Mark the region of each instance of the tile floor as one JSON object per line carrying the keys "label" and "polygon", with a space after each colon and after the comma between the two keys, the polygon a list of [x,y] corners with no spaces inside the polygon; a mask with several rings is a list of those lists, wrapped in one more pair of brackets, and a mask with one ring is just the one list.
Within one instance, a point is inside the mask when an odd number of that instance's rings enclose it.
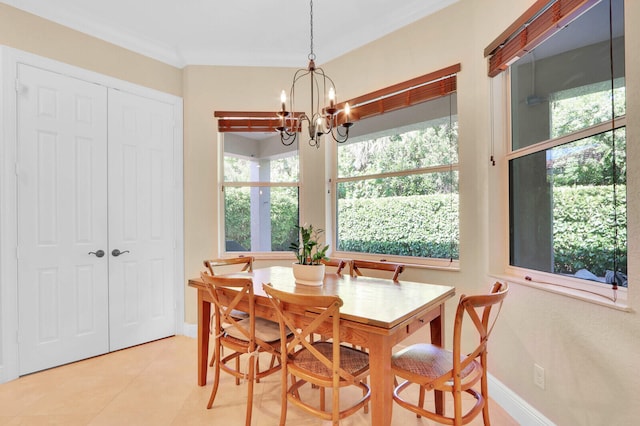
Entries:
{"label": "tile floor", "polygon": [[[0,426],[11,425],[155,425],[211,425],[232,426],[244,424],[246,396],[246,385],[235,386],[231,376],[223,374],[217,398],[212,409],[207,410],[206,406],[211,388],[212,374],[210,370],[208,386],[202,387],[196,386],[196,340],[185,336],[176,336],[22,377],[16,380],[0,385]],[[257,426],[277,426],[280,409],[280,375],[276,373],[257,384],[255,388],[252,425]],[[394,404],[393,413],[393,425],[412,426],[435,424],[425,419],[421,419]],[[322,425],[327,423],[312,418],[290,405],[286,424],[295,425]],[[491,400],[492,425],[507,426],[518,424],[503,410]],[[340,423],[346,426],[362,426],[370,424],[370,415],[361,411]],[[471,425],[481,425],[483,417],[479,416]]]}

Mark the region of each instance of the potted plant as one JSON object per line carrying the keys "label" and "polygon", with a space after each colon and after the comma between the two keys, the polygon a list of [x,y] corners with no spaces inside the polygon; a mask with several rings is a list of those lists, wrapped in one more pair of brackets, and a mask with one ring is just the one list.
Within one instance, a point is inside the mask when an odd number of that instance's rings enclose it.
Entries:
{"label": "potted plant", "polygon": [[320,261],[327,259],[326,255],[329,245],[320,246],[320,235],[325,231],[313,227],[313,224],[307,227],[303,226],[297,226],[299,237],[298,241],[291,243],[290,248],[294,253],[298,261],[293,264],[293,272],[297,283],[308,285],[322,285],[324,277],[324,273],[325,265]]}

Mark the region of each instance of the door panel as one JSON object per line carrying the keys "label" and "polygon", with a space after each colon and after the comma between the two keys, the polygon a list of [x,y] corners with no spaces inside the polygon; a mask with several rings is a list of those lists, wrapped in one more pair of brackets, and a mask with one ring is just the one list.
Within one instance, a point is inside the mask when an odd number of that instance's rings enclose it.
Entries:
{"label": "door panel", "polygon": [[18,130],[18,242],[19,353],[20,375],[108,352],[108,258],[99,258],[88,253],[107,249],[107,168],[106,155],[107,92],[104,87],[20,63],[18,67],[19,89],[17,104]]}
{"label": "door panel", "polygon": [[[110,329],[111,351],[175,334],[174,271],[175,206],[173,200],[173,107],[169,104],[115,90],[109,90],[109,183],[110,301]],[[127,252],[118,256],[111,253],[114,249]]]}
{"label": "door panel", "polygon": [[[122,92],[26,65],[18,65],[18,218],[19,375],[29,373],[175,334],[174,267],[175,226],[172,105]],[[92,254],[99,250],[106,252],[102,258]],[[111,253],[117,248],[124,253],[116,257]]]}

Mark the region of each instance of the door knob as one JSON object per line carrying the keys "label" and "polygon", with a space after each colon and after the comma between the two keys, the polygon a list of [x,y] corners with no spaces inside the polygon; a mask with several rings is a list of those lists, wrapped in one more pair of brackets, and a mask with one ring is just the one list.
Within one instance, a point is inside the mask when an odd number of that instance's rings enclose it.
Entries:
{"label": "door knob", "polygon": [[114,249],[111,254],[115,257],[117,257],[121,255],[122,254],[129,253],[129,250],[120,251],[119,249]]}
{"label": "door knob", "polygon": [[92,254],[99,258],[103,257],[105,254],[106,253],[102,250],[98,250],[95,252],[91,252],[87,253],[90,255]]}

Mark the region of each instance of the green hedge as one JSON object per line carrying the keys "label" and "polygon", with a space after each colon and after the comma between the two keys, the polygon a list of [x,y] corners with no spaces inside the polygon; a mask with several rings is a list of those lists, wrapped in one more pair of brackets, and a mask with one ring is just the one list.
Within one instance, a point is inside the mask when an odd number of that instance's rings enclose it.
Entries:
{"label": "green hedge", "polygon": [[235,188],[227,187],[224,192],[225,208],[225,236],[227,241],[234,241],[244,248],[250,250],[251,245],[250,222],[250,199],[249,188]]}
{"label": "green hedge", "polygon": [[[379,253],[438,258],[459,258],[458,201],[445,194],[425,196],[395,197],[368,199],[339,199],[338,215],[341,226],[338,232],[338,250],[368,253]],[[613,221],[612,202],[612,194],[609,187],[593,186],[563,187],[554,189],[554,220],[555,272],[571,274],[582,268],[587,268],[596,275],[603,276],[605,271],[612,269],[614,231],[611,225]],[[272,193],[272,246],[274,251],[287,251],[290,243],[296,236],[293,224],[297,223],[298,214],[296,198],[276,191]],[[234,190],[225,192],[226,222],[226,237],[236,241],[245,247],[250,248],[249,191]],[[622,208],[618,214],[619,268],[623,273],[627,272],[626,233],[626,211]],[[618,205],[625,205],[625,185],[618,185]]]}
{"label": "green hedge", "polygon": [[458,258],[458,200],[447,195],[437,194],[428,196],[391,197],[370,199],[347,199],[339,200],[338,212],[340,227],[338,231],[338,249],[342,251],[351,251],[369,253],[381,253],[422,257],[445,258]]}
{"label": "green hedge", "polygon": [[[613,270],[612,260],[614,256],[614,242],[616,238],[614,227],[613,196],[612,187],[600,186],[581,186],[577,187],[554,187],[554,272],[572,274],[584,268],[599,276],[604,276],[606,270]],[[619,207],[617,212],[619,250],[618,255],[619,270],[627,274],[626,229],[626,209]],[[626,206],[626,185],[617,185],[617,206]]]}
{"label": "green hedge", "polygon": [[[298,210],[297,197],[293,194],[297,193],[297,188],[287,188],[283,189],[271,190],[271,251],[287,251],[291,242],[297,240],[297,233],[295,227],[298,223]],[[227,241],[235,241],[247,250],[251,250],[250,193],[250,188],[230,188],[225,188],[225,236]]]}
{"label": "green hedge", "polygon": [[284,191],[272,191],[271,204],[271,211],[272,251],[288,251],[292,242],[297,241],[298,237],[298,232],[295,226],[299,224],[299,216],[298,209],[297,188],[288,188]]}

